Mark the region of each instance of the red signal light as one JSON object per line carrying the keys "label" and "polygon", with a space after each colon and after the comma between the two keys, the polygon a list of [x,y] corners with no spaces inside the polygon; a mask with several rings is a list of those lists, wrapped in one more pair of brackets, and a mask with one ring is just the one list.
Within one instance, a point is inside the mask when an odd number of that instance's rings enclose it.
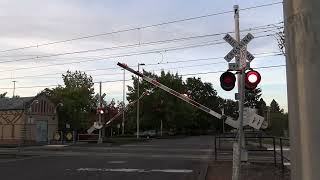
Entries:
{"label": "red signal light", "polygon": [[220,82],[222,89],[224,89],[226,91],[231,91],[235,86],[236,77],[235,76],[232,72],[226,71],[228,72],[224,72],[220,77]]}
{"label": "red signal light", "polygon": [[245,77],[245,85],[246,89],[251,90],[255,89],[260,82],[261,80],[261,74],[260,76],[259,72],[253,70],[249,70],[251,71],[246,72]]}
{"label": "red signal light", "polygon": [[104,109],[102,108],[98,108],[97,110],[97,114],[104,114]]}

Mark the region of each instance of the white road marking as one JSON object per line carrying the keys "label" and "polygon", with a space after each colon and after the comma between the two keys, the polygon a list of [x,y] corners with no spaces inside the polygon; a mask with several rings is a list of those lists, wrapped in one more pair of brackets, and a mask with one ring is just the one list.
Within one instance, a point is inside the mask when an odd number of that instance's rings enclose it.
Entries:
{"label": "white road marking", "polygon": [[290,166],[292,164],[289,162],[285,162],[284,165],[286,166]]}
{"label": "white road marking", "polygon": [[175,173],[189,173],[193,172],[193,170],[185,169],[153,169],[155,170],[151,170],[149,171],[156,172],[160,172]]}
{"label": "white road marking", "polygon": [[95,172],[126,172],[130,173],[132,172],[147,173],[156,172],[173,173],[192,173],[193,171],[194,170],[184,169],[153,169],[149,170],[143,169],[139,169],[121,168],[116,169],[100,168],[80,168],[76,170],[78,171],[82,171]]}
{"label": "white road marking", "polygon": [[127,144],[123,145],[119,145],[121,146],[126,147],[152,147],[161,146],[159,145],[145,145],[141,144],[137,145]]}
{"label": "white road marking", "polygon": [[61,145],[57,144],[59,145],[45,145],[45,147],[65,147],[69,145]]}
{"label": "white road marking", "polygon": [[232,153],[223,152],[219,154],[228,155]]}
{"label": "white road marking", "polygon": [[187,148],[172,148],[168,149],[168,147],[164,148],[154,147],[117,147],[90,147],[89,151],[93,150],[117,152],[118,150],[123,151],[135,152],[148,151],[166,152],[174,152],[178,151],[185,152],[206,152],[210,153],[214,150],[211,148],[212,149],[206,148],[207,149],[202,148],[196,149],[198,148],[191,148],[193,149]]}
{"label": "white road marking", "polygon": [[[283,151],[290,151],[290,148],[283,148]],[[267,150],[274,150],[274,148],[267,148]],[[276,148],[276,151],[280,151],[281,149],[280,148]]]}
{"label": "white road marking", "polygon": [[128,162],[126,161],[108,161],[108,163],[113,164],[120,164]]}

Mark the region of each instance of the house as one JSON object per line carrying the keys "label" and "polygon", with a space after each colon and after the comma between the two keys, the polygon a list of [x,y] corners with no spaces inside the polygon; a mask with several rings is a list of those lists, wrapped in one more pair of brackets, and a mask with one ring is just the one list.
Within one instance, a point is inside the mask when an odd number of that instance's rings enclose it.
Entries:
{"label": "house", "polygon": [[34,97],[5,98],[0,98],[0,144],[13,144],[28,143],[43,142],[47,142],[53,139],[54,134],[58,129],[58,121],[56,113],[56,107],[44,94],[40,94]]}

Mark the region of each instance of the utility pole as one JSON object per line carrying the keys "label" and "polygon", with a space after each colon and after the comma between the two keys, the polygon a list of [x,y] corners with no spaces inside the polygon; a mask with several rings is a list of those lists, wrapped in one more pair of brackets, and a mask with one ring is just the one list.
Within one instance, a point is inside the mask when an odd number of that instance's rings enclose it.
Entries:
{"label": "utility pole", "polygon": [[289,126],[291,151],[291,180],[315,180],[320,179],[320,143],[319,139],[320,135],[320,115],[319,110],[320,94],[319,96],[320,88],[319,78],[320,76],[320,63],[319,59],[320,45],[320,25],[319,21],[320,17],[320,0],[284,0],[284,12],[286,56],[287,85],[288,97]]}
{"label": "utility pole", "polygon": [[[241,139],[241,145],[242,151],[241,161],[247,161],[247,153],[245,149],[245,136],[243,130],[243,113],[244,109],[245,91],[245,70],[243,67],[237,76],[238,80],[238,92],[240,96],[239,103],[239,120],[241,124],[239,133],[241,132],[241,136],[240,135],[238,136],[242,138]],[[240,41],[240,34],[239,15],[239,7],[240,6],[236,5],[234,7],[235,17],[234,15],[235,21],[235,31],[236,39],[239,43]],[[239,68],[240,66],[240,56],[239,56],[237,57],[236,58],[236,62],[238,65]],[[240,51],[240,54],[244,52],[242,51]]]}
{"label": "utility pole", "polygon": [[[102,113],[101,115],[100,111],[102,107],[102,101],[101,97],[102,89],[102,83],[100,80],[99,85],[99,109],[98,118],[99,124],[102,124]],[[103,128],[99,129],[99,135],[98,144],[102,143],[103,139],[102,141],[102,129]]]}
{"label": "utility pole", "polygon": [[[137,129],[136,136],[138,140],[139,136],[139,120],[140,122],[139,118],[140,112],[139,108],[140,104],[140,97],[139,99],[140,95],[139,91],[140,87],[140,76],[138,76],[137,92],[137,119],[136,126],[137,124]],[[139,69],[140,71],[140,66],[146,65],[143,63],[138,63],[138,72],[140,72]]]}
{"label": "utility pole", "polygon": [[[247,155],[245,151],[245,145],[243,127],[243,120],[244,100],[245,96],[244,85],[244,68],[241,68],[237,75],[238,83],[239,111],[239,117],[238,122],[239,120],[238,139],[238,144],[234,144],[234,148],[233,148],[235,152],[236,158],[234,161],[233,169],[232,180],[240,180],[241,170],[241,161],[244,160],[246,161],[247,157]],[[236,42],[237,40],[240,44],[240,37],[239,16],[239,7],[238,5],[234,5],[234,14],[235,26],[235,30]],[[241,55],[239,56],[240,55],[236,56],[236,61],[237,67],[240,67],[240,59]],[[239,52],[242,53],[242,51]]]}
{"label": "utility pole", "polygon": [[16,86],[15,86],[17,81],[16,80],[12,81],[13,83],[13,97],[15,97],[15,92]]}
{"label": "utility pole", "polygon": [[123,101],[122,116],[122,135],[124,135],[124,133],[125,127],[124,129],[125,123],[124,124],[125,120],[125,69],[123,69]]}

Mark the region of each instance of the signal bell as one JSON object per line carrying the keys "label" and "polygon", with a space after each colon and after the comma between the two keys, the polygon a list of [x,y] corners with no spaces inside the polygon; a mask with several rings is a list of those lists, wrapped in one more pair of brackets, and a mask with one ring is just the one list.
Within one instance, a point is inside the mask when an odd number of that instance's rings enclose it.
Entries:
{"label": "signal bell", "polygon": [[260,76],[259,72],[252,70],[248,71],[247,71],[245,75],[245,88],[248,90],[254,90],[260,82],[261,80],[261,74]]}
{"label": "signal bell", "polygon": [[234,73],[227,71],[228,72],[224,72],[220,77],[220,82],[222,89],[224,89],[226,91],[231,91],[235,86],[236,77],[235,77]]}

